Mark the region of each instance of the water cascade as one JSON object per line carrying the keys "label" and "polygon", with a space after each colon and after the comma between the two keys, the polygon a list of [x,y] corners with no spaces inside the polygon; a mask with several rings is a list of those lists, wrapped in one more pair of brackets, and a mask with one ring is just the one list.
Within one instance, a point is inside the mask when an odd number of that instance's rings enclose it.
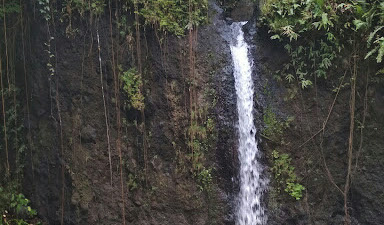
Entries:
{"label": "water cascade", "polygon": [[240,179],[240,190],[237,203],[236,225],[262,225],[266,224],[267,218],[265,211],[261,203],[261,197],[267,181],[261,177],[262,167],[259,161],[260,155],[257,142],[255,137],[256,129],[253,120],[253,94],[254,94],[252,77],[251,60],[248,54],[248,45],[244,39],[244,35],[242,28],[245,22],[232,23],[232,32],[234,36],[233,41],[230,47],[234,65],[234,69],[235,85],[237,97],[237,107],[239,119],[238,125],[239,139],[239,143]]}

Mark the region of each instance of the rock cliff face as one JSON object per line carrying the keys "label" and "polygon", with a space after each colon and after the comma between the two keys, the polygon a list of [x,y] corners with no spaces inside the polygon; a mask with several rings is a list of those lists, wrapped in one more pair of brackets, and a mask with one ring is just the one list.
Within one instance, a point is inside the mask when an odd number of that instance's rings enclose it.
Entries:
{"label": "rock cliff face", "polygon": [[[62,218],[64,224],[123,224],[122,206],[125,210],[126,224],[232,224],[232,203],[234,188],[232,180],[236,170],[236,152],[234,134],[235,109],[233,80],[229,45],[224,36],[227,25],[220,8],[212,3],[210,14],[211,23],[198,30],[196,53],[196,71],[198,84],[197,97],[202,108],[208,106],[204,116],[214,119],[217,138],[212,139],[201,163],[212,169],[212,190],[203,190],[197,178],[193,176],[190,167],[187,132],[189,124],[189,92],[188,87],[189,71],[187,55],[188,39],[169,36],[160,43],[154,30],[148,29],[141,34],[145,73],[145,131],[142,124],[143,120],[141,113],[134,110],[121,110],[123,121],[122,138],[123,184],[120,183],[119,153],[117,147],[117,131],[114,86],[114,69],[111,65],[113,50],[125,53],[116,59],[125,69],[134,63],[132,42],[119,43],[120,50],[112,47],[108,12],[97,20],[72,20],[72,28],[77,31],[72,35],[68,33],[68,24],[58,22],[54,28],[47,28],[41,17],[31,23],[31,46],[28,64],[31,105],[30,114],[33,144],[32,159],[26,167],[25,189],[40,217],[48,224],[60,224]],[[47,73],[46,51],[48,40],[54,59],[55,74],[51,76]],[[147,155],[143,154],[143,132],[146,133]],[[118,31],[114,30],[112,36],[117,43]],[[100,45],[101,71],[99,63],[98,34]],[[121,197],[121,184],[125,192]],[[108,132],[106,125],[106,114],[108,119]],[[144,173],[145,163],[148,167]]]}
{"label": "rock cliff face", "polygon": [[[191,92],[190,64],[188,57],[190,43],[187,37],[160,36],[154,29],[148,27],[140,33],[144,75],[145,113],[126,107],[120,108],[122,129],[118,132],[115,89],[117,69],[113,63],[127,70],[137,61],[134,37],[127,34],[124,41],[119,42],[119,31],[114,28],[110,34],[110,19],[108,11],[99,18],[74,18],[70,25],[56,17],[56,25],[48,27],[41,15],[34,11],[34,5],[29,3],[27,66],[30,107],[31,147],[25,169],[24,190],[41,219],[47,224],[124,224],[123,209],[126,223],[134,225],[157,224],[197,225],[210,224],[234,224],[234,202],[238,189],[237,178],[238,168],[236,126],[236,100],[232,64],[229,46],[231,21],[250,20],[245,27],[248,42],[253,46],[250,52],[255,60],[255,123],[262,131],[264,114],[269,107],[283,120],[293,115],[295,119],[283,135],[284,145],[261,139],[266,165],[272,165],[271,152],[278,147],[284,152],[290,153],[297,174],[306,188],[302,200],[297,201],[279,189],[277,182],[270,173],[270,188],[265,200],[268,204],[269,224],[343,224],[343,197],[330,181],[324,165],[324,160],[337,185],[343,186],[346,170],[346,155],[349,127],[348,91],[341,92],[330,118],[321,150],[315,142],[306,142],[322,125],[334,97],[329,91],[335,85],[327,81],[319,81],[317,92],[309,90],[290,98],[292,90],[273,79],[273,72],[281,66],[287,58],[281,45],[270,40],[266,30],[256,27],[256,12],[252,1],[245,0],[231,6],[234,10],[225,12],[214,1],[210,3],[209,24],[199,27],[196,37],[196,90]],[[384,154],[383,125],[383,86],[368,89],[370,102],[363,142],[349,195],[353,224],[384,224],[383,165]],[[199,106],[199,123],[204,125],[209,137],[197,144],[205,149],[199,157],[191,157],[189,130],[191,125],[190,100],[191,93]],[[191,164],[193,159],[209,170],[212,182],[208,189],[202,183],[203,178],[193,172]],[[129,15],[126,22],[134,28],[134,15]],[[207,127],[208,119],[214,120],[213,129]],[[119,135],[121,139],[121,164],[118,146]],[[362,113],[363,106],[359,104],[357,112]],[[49,68],[54,67],[54,74],[50,75]],[[307,96],[318,96],[314,100]]]}
{"label": "rock cliff face", "polygon": [[[350,92],[349,87],[341,90],[331,113],[323,137],[318,133],[327,117],[336,95],[331,91],[340,84],[327,80],[319,80],[315,87],[308,90],[295,90],[289,85],[277,81],[273,78],[275,74],[288,59],[283,46],[279,42],[271,40],[267,30],[263,27],[256,28],[249,25],[248,29],[254,34],[249,36],[249,41],[254,43],[253,52],[257,69],[261,77],[262,86],[260,90],[263,94],[262,108],[264,116],[268,108],[273,110],[279,120],[286,121],[290,116],[295,118],[277,142],[263,139],[263,147],[269,166],[273,166],[272,150],[277,150],[285,153],[289,153],[292,158],[292,164],[306,189],[301,200],[297,201],[282,190],[272,172],[270,172],[271,181],[268,196],[269,224],[290,224],[294,225],[303,224],[344,224],[343,196],[336,187],[344,188],[345,178],[347,171],[347,155],[350,115],[349,110]],[[368,101],[366,124],[361,134],[361,126],[355,129],[354,159],[358,162],[354,164],[351,188],[348,194],[352,224],[383,224],[382,213],[384,209],[382,194],[383,170],[381,161],[383,157],[383,130],[379,124],[383,124],[382,115],[382,104],[379,100],[384,86],[373,83],[369,84],[367,97]],[[359,87],[359,103],[356,107],[356,116],[362,118],[364,107],[365,84],[361,83]],[[359,71],[360,76],[365,76],[367,71]],[[364,141],[360,148],[360,140]]]}

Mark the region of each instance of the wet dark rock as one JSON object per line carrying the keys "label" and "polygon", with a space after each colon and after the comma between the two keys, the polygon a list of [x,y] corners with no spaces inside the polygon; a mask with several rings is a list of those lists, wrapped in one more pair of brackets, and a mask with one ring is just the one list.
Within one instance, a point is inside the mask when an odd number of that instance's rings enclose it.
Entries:
{"label": "wet dark rock", "polygon": [[43,108],[39,108],[37,112],[37,116],[39,116],[39,117],[44,115],[46,112],[47,111]]}
{"label": "wet dark rock", "polygon": [[253,16],[255,8],[256,3],[254,1],[250,0],[241,0],[236,3],[236,7],[231,11],[231,18],[235,21],[248,21]]}
{"label": "wet dark rock", "polygon": [[90,101],[90,97],[86,95],[85,95],[82,97],[85,103],[89,103]]}
{"label": "wet dark rock", "polygon": [[[148,56],[148,70],[145,114],[148,150],[148,172],[144,174],[143,135],[141,113],[134,110],[121,111],[126,120],[122,146],[126,218],[129,224],[178,225],[223,224],[234,225],[234,205],[238,188],[238,167],[236,122],[237,118],[235,89],[229,44],[232,40],[230,25],[234,21],[245,20],[250,21],[244,27],[247,40],[251,45],[250,52],[254,57],[255,109],[255,123],[258,128],[262,128],[262,116],[266,106],[272,103],[283,117],[301,115],[294,108],[294,104],[288,105],[283,99],[286,88],[275,82],[266,71],[274,71],[288,59],[281,43],[270,40],[267,29],[255,26],[257,10],[252,0],[243,0],[232,12],[230,17],[211,0],[210,5],[211,24],[199,28],[197,51],[197,72],[210,78],[216,93],[217,103],[210,115],[216,118],[218,136],[217,145],[207,163],[215,167],[213,173],[219,187],[214,189],[215,199],[209,199],[199,188],[189,171],[182,173],[175,151],[184,151],[185,155],[189,154],[185,134],[189,121],[184,114],[187,91],[183,89],[187,76],[180,73],[181,69],[188,72],[188,66],[178,59],[187,43],[169,35],[167,41],[167,55],[166,60],[155,33],[149,26],[142,35],[143,50]],[[109,156],[107,144],[104,109],[101,91],[96,43],[89,32],[95,37],[95,26],[73,22],[75,26],[81,28],[77,37],[70,39],[65,36],[65,26],[58,23],[56,36],[58,77],[47,77],[46,64],[40,61],[47,56],[41,48],[47,37],[46,23],[32,22],[30,51],[33,56],[28,69],[30,75],[28,79],[32,101],[31,108],[31,137],[35,140],[33,154],[25,167],[25,190],[43,220],[50,224],[60,224],[59,215],[62,201],[61,190],[65,189],[64,204],[64,224],[121,224],[121,210],[122,202],[120,196],[119,158],[116,143],[117,132],[113,98],[113,70],[109,61],[109,18],[100,17],[99,25],[101,39],[105,94],[111,135],[112,186],[110,185]],[[353,219],[361,224],[384,224],[383,218],[384,204],[382,189],[384,185],[384,160],[382,133],[382,117],[384,93],[382,88],[370,94],[375,97],[374,109],[370,113],[370,124],[365,131],[367,136],[350,194]],[[290,224],[295,225],[302,224],[337,225],[342,222],[342,197],[330,184],[322,168],[314,168],[313,161],[308,171],[320,176],[305,179],[309,196],[307,201],[315,215],[308,217],[303,200],[298,202],[286,197],[284,192],[277,194],[284,199],[278,202],[269,202],[270,225]],[[342,184],[345,172],[345,157],[348,125],[337,126],[332,125],[348,121],[348,114],[341,106],[336,108],[324,144],[328,146],[340,146],[336,151],[326,151],[330,169],[338,177],[338,183]],[[285,142],[300,145],[299,124],[292,124]],[[315,157],[312,161],[320,158],[313,149],[292,149],[293,159],[305,162],[303,155],[310,151]],[[61,109],[63,136],[61,137],[57,120],[56,97],[57,84]],[[121,62],[126,69],[135,64],[130,59],[132,52],[128,52]],[[261,146],[268,146],[263,157],[268,158],[268,150],[275,146],[264,141]],[[212,213],[216,213],[216,223],[208,221]],[[315,113],[316,104],[311,104],[309,113]],[[320,108],[326,113],[329,106],[325,104]],[[345,93],[341,102],[348,102],[348,97]],[[264,91],[271,91],[271,96],[264,96]],[[62,165],[66,165],[63,179],[62,175]],[[298,176],[306,169],[299,167]],[[318,118],[309,118],[310,123]],[[319,91],[321,97],[325,92]],[[257,128],[256,135],[261,132]]]}
{"label": "wet dark rock", "polygon": [[228,25],[231,25],[233,23],[233,19],[228,17],[224,19],[226,20],[224,21],[226,21]]}
{"label": "wet dark rock", "polygon": [[137,206],[141,206],[143,204],[143,200],[141,196],[141,192],[136,192],[135,196],[134,197],[134,204]]}
{"label": "wet dark rock", "polygon": [[97,134],[97,132],[95,128],[90,125],[85,126],[82,130],[82,136],[81,136],[83,141],[87,143],[93,142],[94,143],[96,142]]}

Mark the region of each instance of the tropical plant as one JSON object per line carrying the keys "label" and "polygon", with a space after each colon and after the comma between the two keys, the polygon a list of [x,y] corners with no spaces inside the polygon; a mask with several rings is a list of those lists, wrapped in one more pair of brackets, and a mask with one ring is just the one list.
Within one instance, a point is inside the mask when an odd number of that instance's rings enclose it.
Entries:
{"label": "tropical plant", "polygon": [[284,188],[284,191],[297,200],[300,200],[302,197],[302,193],[305,189],[305,187],[299,183],[299,179],[297,177],[295,173],[295,168],[291,163],[292,159],[291,158],[288,154],[284,153],[284,154],[279,153],[276,149],[272,153],[273,165],[272,163],[271,171],[273,172],[274,176],[280,187]]}
{"label": "tropical plant", "polygon": [[[368,1],[364,0],[309,0],[305,1],[293,0],[267,0],[262,9],[263,15],[261,21],[272,32],[271,39],[279,40],[285,47],[289,60],[278,73],[280,80],[286,80],[298,89],[311,87],[318,79],[328,79],[335,83],[341,83],[337,89],[332,89],[339,93],[341,87],[350,87],[350,94],[349,111],[350,117],[348,147],[346,153],[348,164],[346,168],[347,173],[343,187],[338,185],[329,171],[325,159],[323,163],[326,170],[327,176],[336,189],[341,193],[344,199],[345,224],[351,224],[348,195],[350,189],[353,172],[353,165],[355,158],[354,146],[355,120],[357,108],[356,97],[359,92],[359,83],[365,83],[365,96],[361,104],[364,108],[361,119],[365,122],[368,86],[374,74],[384,74],[382,62],[384,55],[384,3],[379,0]],[[322,129],[315,136],[323,133],[330,114],[329,114]],[[304,111],[305,104],[303,97],[303,92],[299,91]],[[344,82],[345,75],[349,75],[349,81]],[[362,145],[362,137],[360,143],[360,150]],[[331,108],[330,113],[334,105],[334,101]]]}
{"label": "tropical plant", "polygon": [[208,2],[207,0],[136,0],[144,6],[140,9],[140,13],[145,19],[147,24],[152,24],[159,27],[160,31],[167,32],[180,36],[183,35],[186,29],[189,29],[193,26],[197,26],[201,24],[206,22],[207,18]]}
{"label": "tropical plant", "polygon": [[[368,2],[363,0],[355,1],[315,0],[302,1],[296,0],[285,0],[281,1],[273,0],[267,0],[262,9],[262,23],[268,26],[272,34],[270,39],[275,39],[280,41],[285,44],[285,48],[291,59],[279,72],[282,78],[290,82],[296,81],[303,88],[310,87],[314,82],[315,77],[322,78],[329,78],[329,71],[342,66],[340,64],[342,57],[353,49],[353,45],[362,41],[366,41],[366,48],[361,48],[355,53],[364,56],[360,58],[368,59],[374,56],[378,64],[381,62],[384,55],[384,6],[383,2],[379,1]],[[353,41],[350,37],[354,37]]]}
{"label": "tropical plant", "polygon": [[141,88],[143,84],[141,76],[136,69],[137,68],[130,68],[130,69],[126,71],[122,71],[122,67],[120,65],[120,71],[121,73],[120,78],[122,82],[122,85],[123,89],[127,96],[126,107],[130,108],[131,106],[135,109],[140,110],[144,109],[145,106],[144,101],[144,96],[141,92]]}
{"label": "tropical plant", "polygon": [[0,221],[0,225],[4,224],[5,225],[15,225],[13,224],[22,225],[26,225],[31,224],[26,221],[36,216],[37,215],[37,211],[31,208],[30,204],[30,200],[26,198],[23,194],[16,192],[16,187],[14,183],[10,182],[5,186],[0,188],[0,214],[1,216]]}
{"label": "tropical plant", "polygon": [[289,127],[289,124],[293,121],[293,117],[288,117],[285,121],[278,118],[276,114],[273,112],[271,107],[268,107],[263,115],[263,121],[265,126],[262,132],[262,136],[266,138],[275,142],[277,142],[282,139],[281,138],[285,129]]}

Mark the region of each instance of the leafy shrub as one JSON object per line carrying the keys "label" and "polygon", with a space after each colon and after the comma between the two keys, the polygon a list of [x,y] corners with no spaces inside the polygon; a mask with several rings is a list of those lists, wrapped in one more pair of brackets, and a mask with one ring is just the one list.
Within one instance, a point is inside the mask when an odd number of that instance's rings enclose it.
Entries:
{"label": "leafy shrub", "polygon": [[[106,4],[105,0],[66,0],[64,3],[63,13],[64,12],[71,15],[76,13],[77,12],[80,16],[84,16],[86,12],[88,12],[94,15],[99,16],[103,14],[105,10]],[[41,1],[46,1],[48,2],[50,0],[38,0]]]}
{"label": "leafy shrub", "polygon": [[141,8],[140,13],[145,19],[147,24],[153,24],[158,26],[161,31],[167,32],[181,36],[183,35],[185,30],[193,27],[191,26],[197,26],[205,22],[207,20],[208,0],[136,0],[137,2],[142,4],[143,7]]}
{"label": "leafy shrub", "polygon": [[295,173],[295,168],[291,164],[291,157],[287,154],[281,154],[276,150],[272,151],[273,165],[271,168],[271,172],[272,171],[276,180],[280,186],[284,188],[284,191],[297,200],[300,200],[302,197],[302,191],[305,190],[305,187],[299,183],[298,179]]}
{"label": "leafy shrub", "polygon": [[[276,39],[284,43],[285,48],[291,59],[290,61],[283,66],[282,70],[278,71],[282,78],[290,82],[297,81],[302,88],[307,88],[311,86],[316,77],[327,79],[330,69],[341,67],[342,60],[335,61],[346,55],[350,55],[353,47],[365,42],[366,46],[359,47],[358,51],[352,54],[359,55],[359,59],[368,59],[375,56],[377,63],[381,63],[384,55],[384,2],[377,0],[368,2],[363,0],[357,1],[313,0],[304,1],[298,0],[267,0],[262,8],[262,23],[267,26],[272,34],[271,39]],[[336,81],[339,77],[334,78]]]}
{"label": "leafy shrub", "polygon": [[208,169],[204,168],[205,169],[201,170],[197,177],[199,183],[200,183],[199,187],[201,191],[205,191],[210,192],[212,188],[212,168]]}
{"label": "leafy shrub", "polygon": [[22,193],[16,194],[12,185],[8,185],[8,188],[0,187],[0,213],[1,215],[0,224],[10,225],[15,224],[22,225],[26,225],[30,224],[23,219],[29,219],[35,217],[37,214],[36,210],[32,209],[29,204],[30,204],[30,200],[27,199]]}
{"label": "leafy shrub", "polygon": [[37,214],[36,210],[33,209],[29,206],[30,200],[29,200],[22,194],[12,194],[11,201],[10,205],[11,209],[15,210],[16,214],[20,214],[25,213],[30,217],[36,216]]}
{"label": "leafy shrub", "polygon": [[140,110],[144,109],[145,106],[144,101],[144,96],[141,91],[142,86],[143,84],[141,74],[140,75],[136,69],[137,68],[131,68],[127,71],[123,71],[121,65],[120,67],[120,71],[121,73],[120,78],[122,82],[122,85],[123,89],[127,96],[127,100],[125,102],[125,106],[128,108],[132,107],[135,109]]}
{"label": "leafy shrub", "polygon": [[[370,32],[370,33],[367,39],[367,46],[370,50],[365,57],[366,59],[372,56],[376,55],[376,62],[381,63],[383,59],[384,55],[384,2],[382,2],[378,5],[373,4],[370,8],[367,4],[363,5],[370,10],[368,11],[363,11],[363,9],[359,10],[362,18],[356,18],[353,22],[355,26],[357,31],[363,32],[366,31]],[[379,22],[375,24],[373,20],[378,20]]]}
{"label": "leafy shrub", "polygon": [[276,114],[274,113],[270,107],[268,107],[265,112],[263,116],[263,121],[265,126],[262,132],[262,135],[268,139],[272,140],[273,141],[278,142],[283,133],[285,129],[289,127],[289,123],[292,122],[293,118],[289,117],[286,121],[283,121],[277,118]]}
{"label": "leafy shrub", "polygon": [[138,187],[137,175],[135,175],[131,173],[129,173],[128,177],[127,186],[130,191],[133,191],[137,189]]}

